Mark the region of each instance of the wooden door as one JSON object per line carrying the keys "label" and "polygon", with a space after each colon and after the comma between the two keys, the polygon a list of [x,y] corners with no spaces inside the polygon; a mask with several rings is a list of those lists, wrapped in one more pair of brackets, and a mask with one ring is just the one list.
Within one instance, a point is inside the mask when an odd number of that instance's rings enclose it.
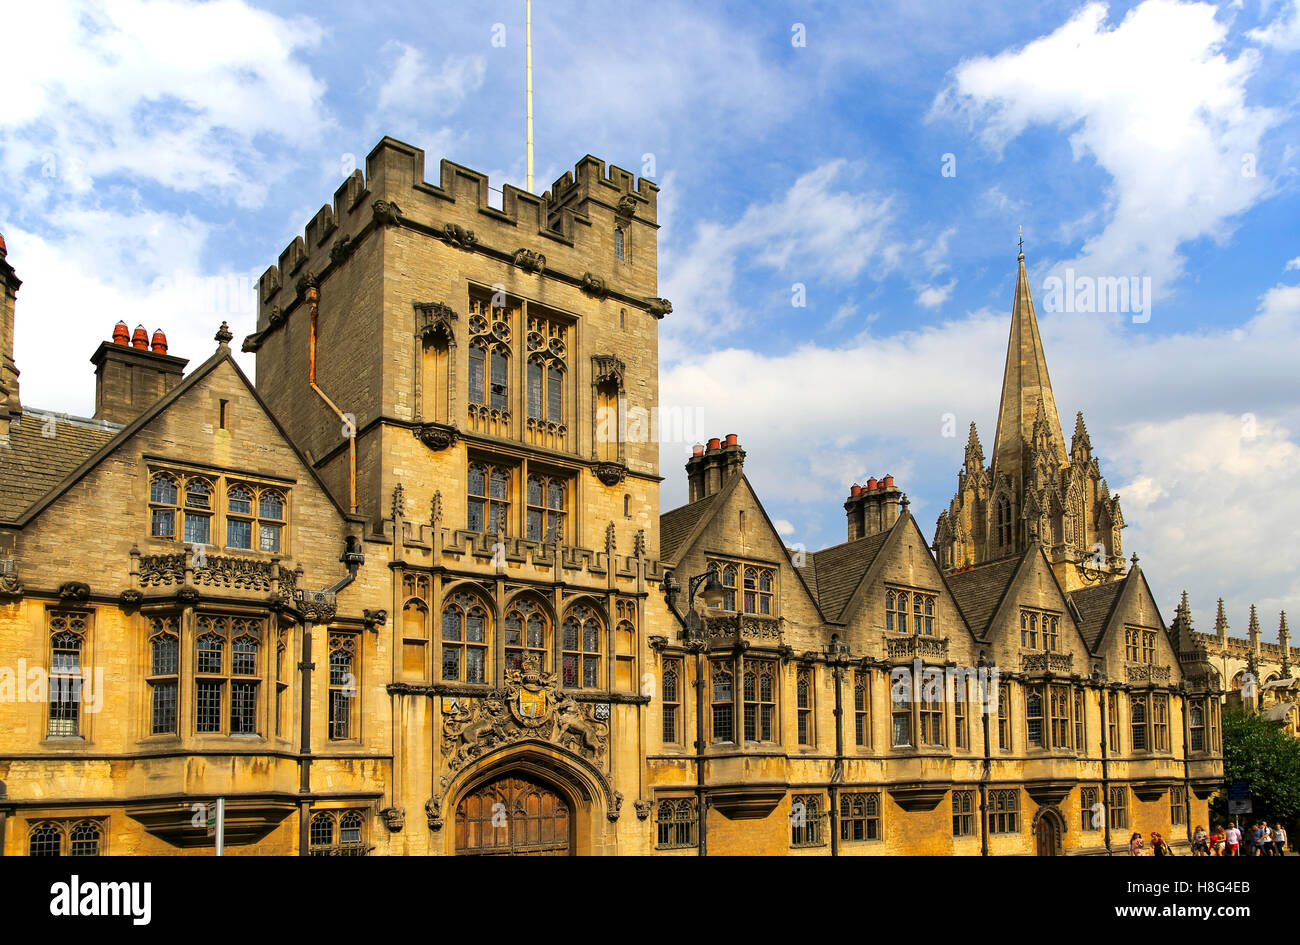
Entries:
{"label": "wooden door", "polygon": [[505,776],[480,787],[460,800],[456,812],[456,852],[460,855],[566,855],[570,853],[570,814],[564,799],[543,783],[519,776]]}

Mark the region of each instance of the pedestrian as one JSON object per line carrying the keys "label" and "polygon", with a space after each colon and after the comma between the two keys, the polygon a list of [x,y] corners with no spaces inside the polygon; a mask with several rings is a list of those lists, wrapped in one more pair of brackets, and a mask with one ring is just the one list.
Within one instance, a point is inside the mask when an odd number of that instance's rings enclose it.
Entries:
{"label": "pedestrian", "polygon": [[1134,832],[1131,837],[1129,845],[1129,852],[1130,856],[1139,856],[1143,855],[1143,840],[1140,832]]}
{"label": "pedestrian", "polygon": [[1210,841],[1211,854],[1215,856],[1221,856],[1225,855],[1225,837],[1224,828],[1218,825],[1213,825]]}
{"label": "pedestrian", "polygon": [[1278,822],[1273,831],[1274,852],[1276,856],[1285,856],[1285,850],[1287,839],[1287,833],[1281,822]]}
{"label": "pedestrian", "polygon": [[1151,835],[1152,855],[1157,856],[1167,856],[1172,855],[1172,851],[1162,836],[1157,832],[1153,831]]}
{"label": "pedestrian", "polygon": [[1240,846],[1242,839],[1242,833],[1235,822],[1230,822],[1225,834],[1225,854],[1228,856],[1236,856],[1240,855]]}
{"label": "pedestrian", "polygon": [[1197,825],[1194,831],[1192,843],[1192,856],[1206,856],[1210,855],[1206,832],[1202,826]]}
{"label": "pedestrian", "polygon": [[1272,856],[1274,852],[1273,843],[1272,832],[1267,822],[1261,822],[1259,830],[1259,835],[1256,842],[1259,855],[1268,856]]}

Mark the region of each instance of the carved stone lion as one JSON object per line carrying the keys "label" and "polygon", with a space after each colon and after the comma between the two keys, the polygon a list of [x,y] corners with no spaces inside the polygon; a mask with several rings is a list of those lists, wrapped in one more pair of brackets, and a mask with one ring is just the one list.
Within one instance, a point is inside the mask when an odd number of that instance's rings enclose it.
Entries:
{"label": "carved stone lion", "polygon": [[570,747],[578,753],[594,757],[600,753],[604,746],[603,733],[595,722],[588,720],[583,714],[581,707],[571,699],[564,699],[555,708],[555,729],[554,740],[563,747]]}

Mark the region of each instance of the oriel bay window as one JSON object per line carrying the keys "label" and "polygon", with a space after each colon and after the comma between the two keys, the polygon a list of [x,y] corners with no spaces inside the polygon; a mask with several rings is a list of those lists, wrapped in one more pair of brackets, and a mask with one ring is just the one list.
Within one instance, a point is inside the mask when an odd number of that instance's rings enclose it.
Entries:
{"label": "oriel bay window", "polygon": [[1016,788],[1008,790],[992,790],[988,792],[988,828],[990,834],[1006,834],[1019,832],[1019,792]]}
{"label": "oriel bay window", "polygon": [[1151,702],[1152,736],[1151,742],[1153,751],[1170,751],[1169,712],[1169,699],[1167,695],[1158,693],[1153,695]]}
{"label": "oriel bay window", "polygon": [[944,705],[945,699],[944,686],[922,685],[918,707],[920,745],[941,746],[945,744],[944,729]]}
{"label": "oriel bay window", "polygon": [[870,729],[870,682],[868,674],[864,671],[858,670],[854,675],[853,703],[854,707],[854,734],[855,744],[860,747],[867,747],[871,744]]}
{"label": "oriel bay window", "polygon": [[675,658],[666,658],[663,665],[661,690],[662,704],[662,718],[661,739],[666,744],[677,744],[681,739],[680,728],[681,714],[682,660]]}
{"label": "oriel bay window", "polygon": [[1053,685],[1049,690],[1051,748],[1071,748],[1070,731],[1070,715],[1071,701],[1069,687]]}
{"label": "oriel bay window", "polygon": [[1027,742],[1030,746],[1039,747],[1044,747],[1044,723],[1043,700],[1041,688],[1035,687],[1026,691],[1026,706]]}
{"label": "oriel bay window", "polygon": [[1198,700],[1190,703],[1188,711],[1189,725],[1189,749],[1196,752],[1205,751],[1207,746],[1206,729],[1207,720],[1204,701]]}
{"label": "oriel bay window", "polygon": [[1036,650],[1041,649],[1048,652],[1055,652],[1059,650],[1059,615],[1022,608],[1020,616],[1021,646],[1025,649]]}
{"label": "oriel bay window", "polygon": [[729,662],[711,661],[710,666],[711,718],[712,743],[725,743],[734,741],[734,673]]}
{"label": "oriel bay window", "polygon": [[880,794],[873,793],[842,793],[839,798],[840,804],[839,824],[840,828],[840,839],[844,841],[864,841],[881,839],[880,818]]}
{"label": "oriel bay window", "polygon": [[281,548],[281,533],[284,523],[284,496],[279,490],[271,488],[259,488],[244,484],[237,484],[228,488],[226,525],[227,533],[226,548],[253,550],[255,540],[257,550],[268,552],[279,552]]}
{"label": "oriel bay window", "polygon": [[259,619],[200,614],[196,621],[195,706],[195,731],[201,734],[258,735],[260,700],[260,655],[264,631],[263,621]]}
{"label": "oriel bay window", "polygon": [[813,703],[814,695],[812,687],[812,668],[804,666],[797,670],[796,689],[797,735],[799,745],[812,745],[814,736],[813,727]]}
{"label": "oriel bay window", "polygon": [[1133,751],[1148,751],[1147,727],[1148,723],[1148,701],[1146,696],[1134,694],[1130,696],[1131,746]]}

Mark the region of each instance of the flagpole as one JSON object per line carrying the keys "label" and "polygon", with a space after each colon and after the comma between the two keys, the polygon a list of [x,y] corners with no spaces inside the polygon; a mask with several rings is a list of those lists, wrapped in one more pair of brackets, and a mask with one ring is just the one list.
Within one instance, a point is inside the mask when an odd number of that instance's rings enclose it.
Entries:
{"label": "flagpole", "polygon": [[525,0],[526,10],[526,188],[529,193],[534,193],[533,120],[532,50],[531,41],[531,0]]}

